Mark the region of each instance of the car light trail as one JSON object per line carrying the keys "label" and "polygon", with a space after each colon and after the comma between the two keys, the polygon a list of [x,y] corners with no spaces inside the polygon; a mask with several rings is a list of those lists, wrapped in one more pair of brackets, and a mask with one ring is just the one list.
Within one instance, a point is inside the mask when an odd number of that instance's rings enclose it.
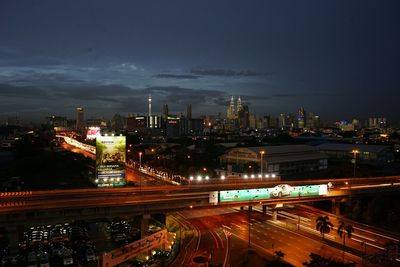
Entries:
{"label": "car light trail", "polygon": [[360,228],[357,227],[353,227],[354,229],[362,231],[375,235],[391,240],[397,242],[399,242],[399,240],[391,237],[380,234],[370,231]]}

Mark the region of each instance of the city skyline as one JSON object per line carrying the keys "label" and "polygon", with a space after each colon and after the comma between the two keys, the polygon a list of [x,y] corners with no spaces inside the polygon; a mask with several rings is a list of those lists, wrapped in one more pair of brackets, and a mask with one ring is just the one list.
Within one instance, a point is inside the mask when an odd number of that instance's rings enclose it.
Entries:
{"label": "city skyline", "polygon": [[398,49],[400,40],[396,25],[400,22],[397,15],[400,5],[394,1],[376,3],[367,1],[343,2],[313,2],[309,5],[277,3],[258,1],[251,4],[237,1],[190,3],[175,1],[167,4],[162,2],[138,3],[123,1],[117,5],[102,1],[90,1],[78,4],[65,1],[54,2],[4,1],[0,4],[0,32],[3,37],[0,43],[0,117],[17,116],[24,120],[40,121],[51,114],[72,116],[75,108],[82,105],[94,117],[111,117],[116,113],[147,113],[147,95],[152,94],[154,112],[161,113],[163,104],[168,104],[172,112],[184,112],[187,104],[193,104],[193,115],[225,113],[231,95],[241,96],[252,113],[262,116],[267,115],[277,116],[281,113],[295,113],[300,106],[330,120],[384,116],[393,121],[399,121],[396,108],[400,81],[397,73],[400,56]]}

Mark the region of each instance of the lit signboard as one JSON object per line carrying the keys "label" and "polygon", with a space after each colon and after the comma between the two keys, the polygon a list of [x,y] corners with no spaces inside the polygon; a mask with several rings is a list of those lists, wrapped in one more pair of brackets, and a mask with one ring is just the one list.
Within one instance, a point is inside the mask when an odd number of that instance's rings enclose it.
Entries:
{"label": "lit signboard", "polygon": [[95,137],[100,136],[100,127],[89,127],[86,135],[86,139],[87,139],[91,140],[97,138]]}
{"label": "lit signboard", "polygon": [[125,162],[126,136],[98,136],[96,139],[96,171],[97,169],[96,182],[99,187],[120,186],[125,185]]}
{"label": "lit signboard", "polygon": [[295,186],[291,186],[287,184],[281,184],[271,188],[266,188],[243,190],[238,190],[220,191],[219,198],[219,202],[233,202],[240,201],[259,200],[263,200],[279,198],[284,198],[303,197],[312,196],[327,195],[327,184],[319,185]]}

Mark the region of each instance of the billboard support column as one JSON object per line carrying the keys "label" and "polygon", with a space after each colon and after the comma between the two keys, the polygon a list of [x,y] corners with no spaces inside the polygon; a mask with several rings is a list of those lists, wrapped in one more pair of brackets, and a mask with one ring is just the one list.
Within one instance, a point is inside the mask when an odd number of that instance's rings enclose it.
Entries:
{"label": "billboard support column", "polygon": [[267,210],[267,205],[262,205],[262,212],[265,217]]}

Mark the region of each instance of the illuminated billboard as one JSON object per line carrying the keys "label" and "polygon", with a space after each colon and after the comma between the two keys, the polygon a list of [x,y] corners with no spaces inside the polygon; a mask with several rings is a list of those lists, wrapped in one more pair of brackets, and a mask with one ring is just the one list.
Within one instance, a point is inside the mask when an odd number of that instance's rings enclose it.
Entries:
{"label": "illuminated billboard", "polygon": [[106,187],[121,186],[125,184],[125,177],[126,137],[124,136],[97,136],[96,141],[96,171],[97,173],[95,181],[99,187]]}
{"label": "illuminated billboard", "polygon": [[96,137],[100,136],[100,127],[89,127],[86,135],[86,139],[91,140],[95,139]]}
{"label": "illuminated billboard", "polygon": [[296,186],[291,186],[287,184],[281,184],[271,188],[250,189],[246,190],[238,190],[220,191],[219,198],[219,202],[230,202],[256,200],[262,200],[284,198],[305,197],[327,195],[327,184],[318,185]]}

